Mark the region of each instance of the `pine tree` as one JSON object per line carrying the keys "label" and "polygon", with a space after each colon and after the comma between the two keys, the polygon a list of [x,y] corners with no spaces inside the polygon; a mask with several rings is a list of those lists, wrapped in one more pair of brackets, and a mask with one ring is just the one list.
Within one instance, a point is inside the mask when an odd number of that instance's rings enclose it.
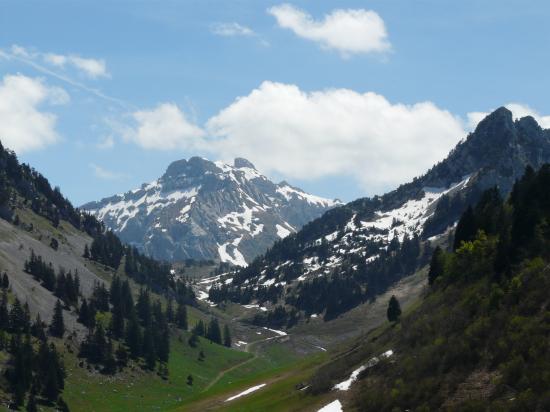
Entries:
{"label": "pine tree", "polygon": [[28,412],[37,412],[37,406],[35,393],[31,392],[29,399],[27,403],[26,410]]}
{"label": "pine tree", "polygon": [[86,299],[83,299],[79,311],[78,322],[89,328],[93,327],[92,321],[91,320],[91,316],[88,304]]}
{"label": "pine tree", "polygon": [[45,324],[42,320],[39,313],[38,313],[34,322],[32,326],[31,327],[31,334],[36,338],[42,341],[46,340],[46,336],[45,329],[46,325]]}
{"label": "pine tree", "polygon": [[216,318],[212,318],[209,324],[207,333],[206,337],[212,342],[219,344],[223,343],[222,342],[222,338],[221,331],[218,320]]}
{"label": "pine tree", "polygon": [[198,320],[200,321],[194,326],[193,331],[197,336],[202,336],[204,337],[206,332],[204,323],[202,320]]}
{"label": "pine tree", "polygon": [[476,218],[474,214],[473,208],[469,206],[460,219],[456,227],[454,241],[453,250],[457,250],[461,245],[462,242],[466,241],[470,241],[474,239],[477,233],[477,229]]}
{"label": "pine tree", "polygon": [[55,306],[54,310],[54,314],[50,326],[49,330],[51,335],[60,338],[62,338],[65,332],[65,328],[63,316],[63,311],[61,303],[59,299],[58,299]]}
{"label": "pine tree", "polygon": [[8,300],[7,291],[5,288],[2,293],[2,297],[0,301],[0,329],[3,330],[8,330],[9,328],[10,319],[8,311]]}
{"label": "pine tree", "polygon": [[2,288],[4,289],[8,289],[9,287],[9,280],[8,276],[6,272],[4,272],[2,278]]}
{"label": "pine tree", "polygon": [[107,343],[104,362],[103,361],[104,367],[101,373],[112,375],[116,373],[117,365],[117,363],[114,356],[113,351],[112,341],[109,339],[108,343]]}
{"label": "pine tree", "polygon": [[122,368],[126,366],[127,366],[128,360],[128,353],[124,345],[119,345],[117,349],[115,354],[117,359],[118,365]]}
{"label": "pine tree", "polygon": [[229,348],[231,347],[232,343],[230,332],[228,325],[226,324],[224,328],[224,346],[225,346]]}
{"label": "pine tree", "polygon": [[138,316],[141,321],[142,325],[145,326],[151,321],[151,308],[149,291],[147,290],[141,289],[136,306]]}
{"label": "pine tree", "polygon": [[70,412],[68,405],[66,403],[62,397],[61,396],[58,398],[57,405],[59,412]]}
{"label": "pine tree", "polygon": [[198,336],[196,332],[194,331],[193,331],[188,341],[189,346],[194,348],[197,346],[198,342]]}
{"label": "pine tree", "polygon": [[90,259],[90,253],[89,249],[88,244],[86,244],[84,250],[83,258],[84,257],[86,259]]}
{"label": "pine tree", "polygon": [[170,298],[168,301],[166,312],[166,318],[169,323],[173,323],[174,321],[174,315],[173,304],[173,300]]}
{"label": "pine tree", "polygon": [[110,332],[115,339],[119,339],[123,337],[124,333],[124,319],[122,311],[122,305],[118,304],[113,307],[111,320],[109,326]]}
{"label": "pine tree", "polygon": [[26,316],[24,311],[18,298],[16,297],[9,314],[9,320],[10,330],[15,333],[22,333],[25,329],[25,320]]}
{"label": "pine tree", "polygon": [[184,304],[179,304],[176,311],[175,320],[177,327],[183,330],[187,330],[188,326],[187,313],[186,305]]}
{"label": "pine tree", "polygon": [[389,302],[387,312],[387,317],[390,322],[397,322],[399,319],[401,314],[401,310],[400,305],[397,299],[393,294]]}
{"label": "pine tree", "polygon": [[145,329],[143,336],[143,354],[145,358],[146,367],[150,370],[154,370],[156,364],[157,354],[156,356],[153,328],[151,324],[148,324]]}
{"label": "pine tree", "polygon": [[430,285],[434,283],[436,278],[443,274],[444,269],[443,264],[443,251],[440,246],[437,246],[432,255],[428,276],[428,280]]}
{"label": "pine tree", "polygon": [[192,386],[193,384],[193,379],[192,375],[188,375],[187,380],[187,385]]}
{"label": "pine tree", "polygon": [[141,343],[142,339],[140,326],[136,316],[133,311],[129,319],[126,330],[125,342],[128,347],[131,357],[135,359],[141,355]]}

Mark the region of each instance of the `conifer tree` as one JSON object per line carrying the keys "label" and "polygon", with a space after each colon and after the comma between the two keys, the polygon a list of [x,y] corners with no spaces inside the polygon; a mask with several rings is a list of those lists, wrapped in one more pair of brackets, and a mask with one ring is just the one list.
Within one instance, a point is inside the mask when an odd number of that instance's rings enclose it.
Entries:
{"label": "conifer tree", "polygon": [[443,256],[443,251],[440,246],[437,246],[432,255],[428,276],[428,280],[430,285],[434,283],[436,278],[442,274],[444,269],[442,260]]}
{"label": "conifer tree", "polygon": [[81,306],[79,310],[78,322],[89,328],[93,328],[93,323],[91,319],[91,315],[89,307],[86,299],[84,298],[82,301]]}
{"label": "conifer tree", "polygon": [[2,297],[0,301],[0,329],[3,330],[8,330],[9,328],[9,319],[10,321],[8,310],[8,300],[7,291],[5,288],[2,293]]}
{"label": "conifer tree", "polygon": [[61,303],[59,299],[58,299],[55,306],[54,310],[54,314],[50,326],[49,330],[51,335],[60,338],[62,338],[65,332],[65,328],[63,316],[63,311]]}
{"label": "conifer tree", "polygon": [[109,326],[110,332],[115,339],[121,339],[124,335],[124,319],[122,311],[122,307],[119,303],[113,307],[111,320]]}
{"label": "conifer tree", "polygon": [[206,332],[204,323],[202,320],[198,320],[200,321],[194,326],[193,331],[197,336],[202,336],[204,337]]}
{"label": "conifer tree", "polygon": [[22,333],[25,329],[25,322],[26,316],[24,311],[18,298],[16,297],[14,302],[9,313],[9,320],[10,330],[15,333]]}
{"label": "conifer tree", "polygon": [[390,322],[397,322],[399,319],[401,314],[401,310],[400,305],[397,299],[393,294],[389,302],[387,312],[387,317]]}
{"label": "conifer tree", "polygon": [[150,322],[150,324],[146,326],[143,336],[143,354],[145,358],[146,367],[150,370],[154,370],[156,363],[157,356],[155,350],[155,346],[153,328]]}
{"label": "conifer tree", "polygon": [[34,322],[32,326],[31,327],[31,334],[36,338],[42,341],[46,340],[46,336],[45,329],[46,325],[45,324],[42,320],[39,313],[38,313]]}
{"label": "conifer tree", "polygon": [[131,357],[135,359],[139,357],[141,353],[141,341],[142,339],[140,326],[134,311],[132,313],[127,324],[125,342],[128,347]]}
{"label": "conifer tree", "polygon": [[226,324],[224,328],[224,346],[230,348],[232,343],[230,332],[228,325]]}
{"label": "conifer tree", "polygon": [[194,348],[197,346],[198,342],[198,336],[195,330],[193,330],[190,337],[188,341],[189,346]]}
{"label": "conifer tree", "polygon": [[173,304],[173,300],[170,298],[168,301],[166,312],[166,316],[167,322],[172,323],[174,322],[174,315]]}
{"label": "conifer tree", "polygon": [[218,320],[216,318],[212,318],[209,324],[207,333],[206,337],[212,342],[214,343],[221,344],[222,342],[222,338],[221,331]]}
{"label": "conifer tree", "polygon": [[455,232],[455,236],[454,241],[453,250],[457,250],[461,245],[462,241],[470,241],[474,239],[477,233],[477,229],[476,218],[474,214],[473,208],[469,206],[460,219],[457,225]]}
{"label": "conifer tree", "polygon": [[36,397],[35,393],[31,392],[29,399],[27,403],[26,410],[28,412],[37,412],[37,408]]}
{"label": "conifer tree", "polygon": [[175,317],[176,326],[181,329],[183,330],[187,330],[188,326],[187,313],[186,305],[184,304],[179,304],[177,308],[177,311]]}

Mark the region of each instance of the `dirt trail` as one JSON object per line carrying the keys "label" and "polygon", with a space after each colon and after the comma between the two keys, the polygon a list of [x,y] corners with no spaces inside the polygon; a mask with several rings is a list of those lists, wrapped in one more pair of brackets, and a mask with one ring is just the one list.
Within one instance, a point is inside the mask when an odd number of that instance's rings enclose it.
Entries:
{"label": "dirt trail", "polygon": [[217,383],[227,374],[256,360],[259,355],[257,351],[252,351],[253,348],[262,343],[280,338],[289,337],[286,335],[284,336],[275,336],[253,342],[247,344],[245,348],[245,352],[252,353],[253,357],[250,358],[227,369],[220,371],[218,375],[204,388],[202,392],[206,392],[210,389]]}

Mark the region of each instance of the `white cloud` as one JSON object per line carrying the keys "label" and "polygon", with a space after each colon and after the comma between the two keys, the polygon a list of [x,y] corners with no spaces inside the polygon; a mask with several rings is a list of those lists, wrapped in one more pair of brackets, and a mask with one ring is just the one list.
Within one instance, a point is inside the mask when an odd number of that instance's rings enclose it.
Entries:
{"label": "white cloud", "polygon": [[[110,77],[107,68],[105,60],[93,58],[85,58],[75,54],[67,54],[69,55],[50,53],[44,53],[33,50],[17,45],[12,45],[10,50],[12,56],[34,62],[41,60],[46,64],[64,69],[70,66],[88,77],[94,79],[101,77]],[[4,52],[4,57],[11,57]]]}
{"label": "white cloud", "polygon": [[115,141],[113,137],[111,136],[106,136],[99,141],[96,146],[98,149],[105,150],[113,148],[115,144]]}
{"label": "white cloud", "polygon": [[[4,49],[0,49],[0,59],[8,60],[16,60],[44,74],[55,78],[88,93],[107,101],[115,103],[127,109],[134,106],[123,100],[107,95],[100,90],[89,86],[74,79],[63,72],[52,70],[50,66],[61,67],[70,60],[65,55],[55,55],[31,51],[20,46],[14,45],[8,50]],[[97,67],[101,67],[103,60],[98,60],[99,66],[94,63],[88,63],[90,73],[100,73],[102,69],[97,69]],[[82,67],[87,65],[77,60]],[[44,59],[51,59],[50,63],[45,62]],[[110,77],[109,73],[105,71],[105,76]]]}
{"label": "white cloud", "polygon": [[100,77],[109,77],[105,61],[102,59],[85,58],[75,55],[64,55],[48,53],[42,55],[45,62],[58,67],[64,68],[67,66],[71,66],[82,72],[87,76],[94,79]]}
{"label": "white cloud", "polygon": [[344,56],[355,54],[379,53],[389,51],[391,47],[384,22],[376,12],[363,9],[337,9],[324,16],[323,20],[317,21],[308,13],[289,4],[282,4],[268,9],[268,13],[275,17],[279,26],[290,30],[300,37],[317,42],[324,48],[337,50]]}
{"label": "white cloud", "polygon": [[255,34],[253,30],[236,22],[230,23],[217,23],[212,25],[211,28],[212,33],[216,35],[228,37],[237,36],[254,36]]}
{"label": "white cloud", "polygon": [[90,167],[91,167],[95,176],[101,179],[106,180],[119,180],[127,178],[127,176],[128,175],[119,173],[113,172],[104,168],[93,163],[90,163]]}
{"label": "white cloud", "polygon": [[5,75],[0,85],[0,139],[3,145],[19,153],[43,148],[58,141],[59,136],[55,128],[56,124],[56,116],[51,113],[41,111],[40,106],[45,103],[56,104],[63,104],[69,102],[69,95],[61,88],[46,86],[42,80],[25,76],[20,75]]}
{"label": "white cloud", "polygon": [[146,149],[163,150],[186,149],[195,146],[200,138],[204,137],[205,133],[201,128],[197,126],[188,119],[184,112],[179,109],[177,105],[170,103],[164,103],[151,110],[143,110],[134,112],[132,116],[135,122],[135,126],[127,128],[123,133],[124,140],[135,143]]}
{"label": "white cloud", "polygon": [[[550,128],[550,115],[542,115],[527,105],[512,102],[505,105],[513,114],[514,119],[518,119],[527,116],[532,116],[539,124],[542,128],[546,129]],[[487,116],[490,112],[471,112],[467,114],[468,120],[468,124],[469,128],[473,130],[481,120]]]}
{"label": "white cloud", "polygon": [[411,105],[393,104],[382,96],[374,93],[359,93],[346,89],[332,89],[307,93],[300,90],[297,86],[271,82],[266,82],[246,96],[238,98],[230,105],[208,121],[207,130],[212,135],[204,147],[224,159],[240,156],[248,158],[266,173],[275,172],[289,178],[314,179],[329,176],[350,176],[360,181],[370,190],[379,190],[401,183],[423,173],[437,161],[441,160],[464,135],[463,123],[460,119],[428,102]]}

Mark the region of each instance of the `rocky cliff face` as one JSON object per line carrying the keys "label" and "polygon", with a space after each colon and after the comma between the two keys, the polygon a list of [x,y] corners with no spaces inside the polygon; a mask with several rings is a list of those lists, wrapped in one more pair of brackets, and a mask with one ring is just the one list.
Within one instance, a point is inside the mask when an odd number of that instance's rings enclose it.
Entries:
{"label": "rocky cliff face", "polygon": [[168,260],[197,259],[216,259],[242,266],[261,253],[275,242],[298,230],[306,223],[338,204],[338,202],[311,195],[284,182],[275,184],[259,173],[251,163],[239,157],[230,165],[197,157],[172,163],[161,178],[138,189],[81,206],[100,219],[126,242],[135,245],[146,253],[156,258]]}

